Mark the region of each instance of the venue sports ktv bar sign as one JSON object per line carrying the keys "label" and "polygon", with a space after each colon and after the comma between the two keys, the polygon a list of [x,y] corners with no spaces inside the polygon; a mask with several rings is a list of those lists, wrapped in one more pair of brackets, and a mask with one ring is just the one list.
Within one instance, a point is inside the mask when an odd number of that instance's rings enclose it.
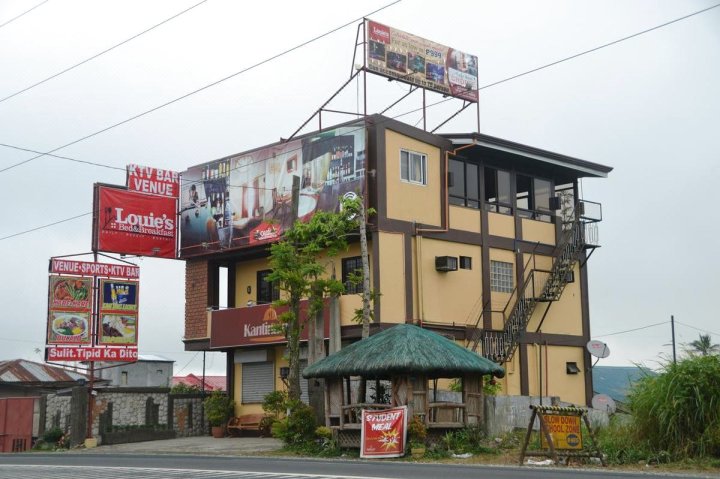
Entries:
{"label": "venue sports ktv bar sign", "polygon": [[85,262],[53,257],[50,263],[46,356],[47,361],[136,361],[138,353],[137,346],[139,292],[139,267],[134,265]]}
{"label": "venue sports ktv bar sign", "polygon": [[366,67],[368,71],[434,91],[473,102],[478,102],[478,57],[370,20],[366,20],[367,47],[366,52]]}

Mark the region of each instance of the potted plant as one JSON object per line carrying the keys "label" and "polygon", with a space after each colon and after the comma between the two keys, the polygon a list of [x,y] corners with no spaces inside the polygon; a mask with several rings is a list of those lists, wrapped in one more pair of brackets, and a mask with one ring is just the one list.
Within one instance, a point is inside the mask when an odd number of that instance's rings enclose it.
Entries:
{"label": "potted plant", "polygon": [[205,414],[212,429],[212,433],[213,437],[220,438],[224,437],[224,426],[234,411],[235,403],[221,391],[213,391],[204,401],[204,406]]}
{"label": "potted plant", "polygon": [[410,450],[412,457],[417,458],[423,457],[425,453],[425,443],[427,435],[427,428],[422,418],[418,415],[414,415],[408,424],[408,431]]}

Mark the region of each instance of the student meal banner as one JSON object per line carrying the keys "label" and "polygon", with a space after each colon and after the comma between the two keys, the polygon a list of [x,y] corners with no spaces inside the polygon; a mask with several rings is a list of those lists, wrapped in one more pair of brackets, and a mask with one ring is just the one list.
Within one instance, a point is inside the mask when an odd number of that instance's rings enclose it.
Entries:
{"label": "student meal banner", "polygon": [[478,57],[370,20],[366,20],[367,43],[366,54],[366,66],[368,71],[424,88],[473,102],[478,102]]}
{"label": "student meal banner", "polygon": [[398,408],[379,410],[362,410],[361,443],[360,458],[389,458],[402,456],[405,451],[407,423],[407,405]]}
{"label": "student meal banner", "polygon": [[[308,221],[316,211],[339,211],[340,199],[348,192],[364,195],[365,179],[365,123],[360,122],[321,132],[298,139],[261,148],[190,168],[181,174],[180,223],[180,259],[227,250],[238,249],[275,241],[297,220]],[[297,194],[293,197],[294,187]]]}
{"label": "student meal banner", "polygon": [[93,250],[107,252],[174,259],[176,257],[177,201],[173,198],[135,192],[122,187],[103,185],[95,185],[95,193],[93,227]]}

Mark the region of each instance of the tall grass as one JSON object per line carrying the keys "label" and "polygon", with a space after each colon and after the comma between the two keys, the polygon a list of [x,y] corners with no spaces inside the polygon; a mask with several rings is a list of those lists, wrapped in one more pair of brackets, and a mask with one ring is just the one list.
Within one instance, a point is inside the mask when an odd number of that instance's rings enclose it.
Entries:
{"label": "tall grass", "polygon": [[667,364],[662,373],[656,376],[647,376],[636,383],[629,396],[629,406],[633,416],[633,431],[637,438],[655,451],[667,451],[674,459],[680,459],[693,457],[720,456],[720,356],[701,356],[686,359],[676,364]]}

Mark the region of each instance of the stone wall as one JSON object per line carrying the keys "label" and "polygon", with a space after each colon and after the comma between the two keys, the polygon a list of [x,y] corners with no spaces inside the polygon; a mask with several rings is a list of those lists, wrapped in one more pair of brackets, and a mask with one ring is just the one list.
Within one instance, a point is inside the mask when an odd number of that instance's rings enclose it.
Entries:
{"label": "stone wall", "polygon": [[[108,388],[96,390],[93,407],[93,436],[101,443],[101,430],[106,431],[113,427],[124,426],[153,426],[174,431],[176,436],[200,436],[208,433],[204,416],[203,399],[202,394],[170,394],[168,388]],[[60,427],[71,440],[71,445],[81,444],[86,436],[87,420],[87,387],[73,388],[72,394],[59,395],[55,394],[48,395],[45,403],[44,420],[44,430]]]}

